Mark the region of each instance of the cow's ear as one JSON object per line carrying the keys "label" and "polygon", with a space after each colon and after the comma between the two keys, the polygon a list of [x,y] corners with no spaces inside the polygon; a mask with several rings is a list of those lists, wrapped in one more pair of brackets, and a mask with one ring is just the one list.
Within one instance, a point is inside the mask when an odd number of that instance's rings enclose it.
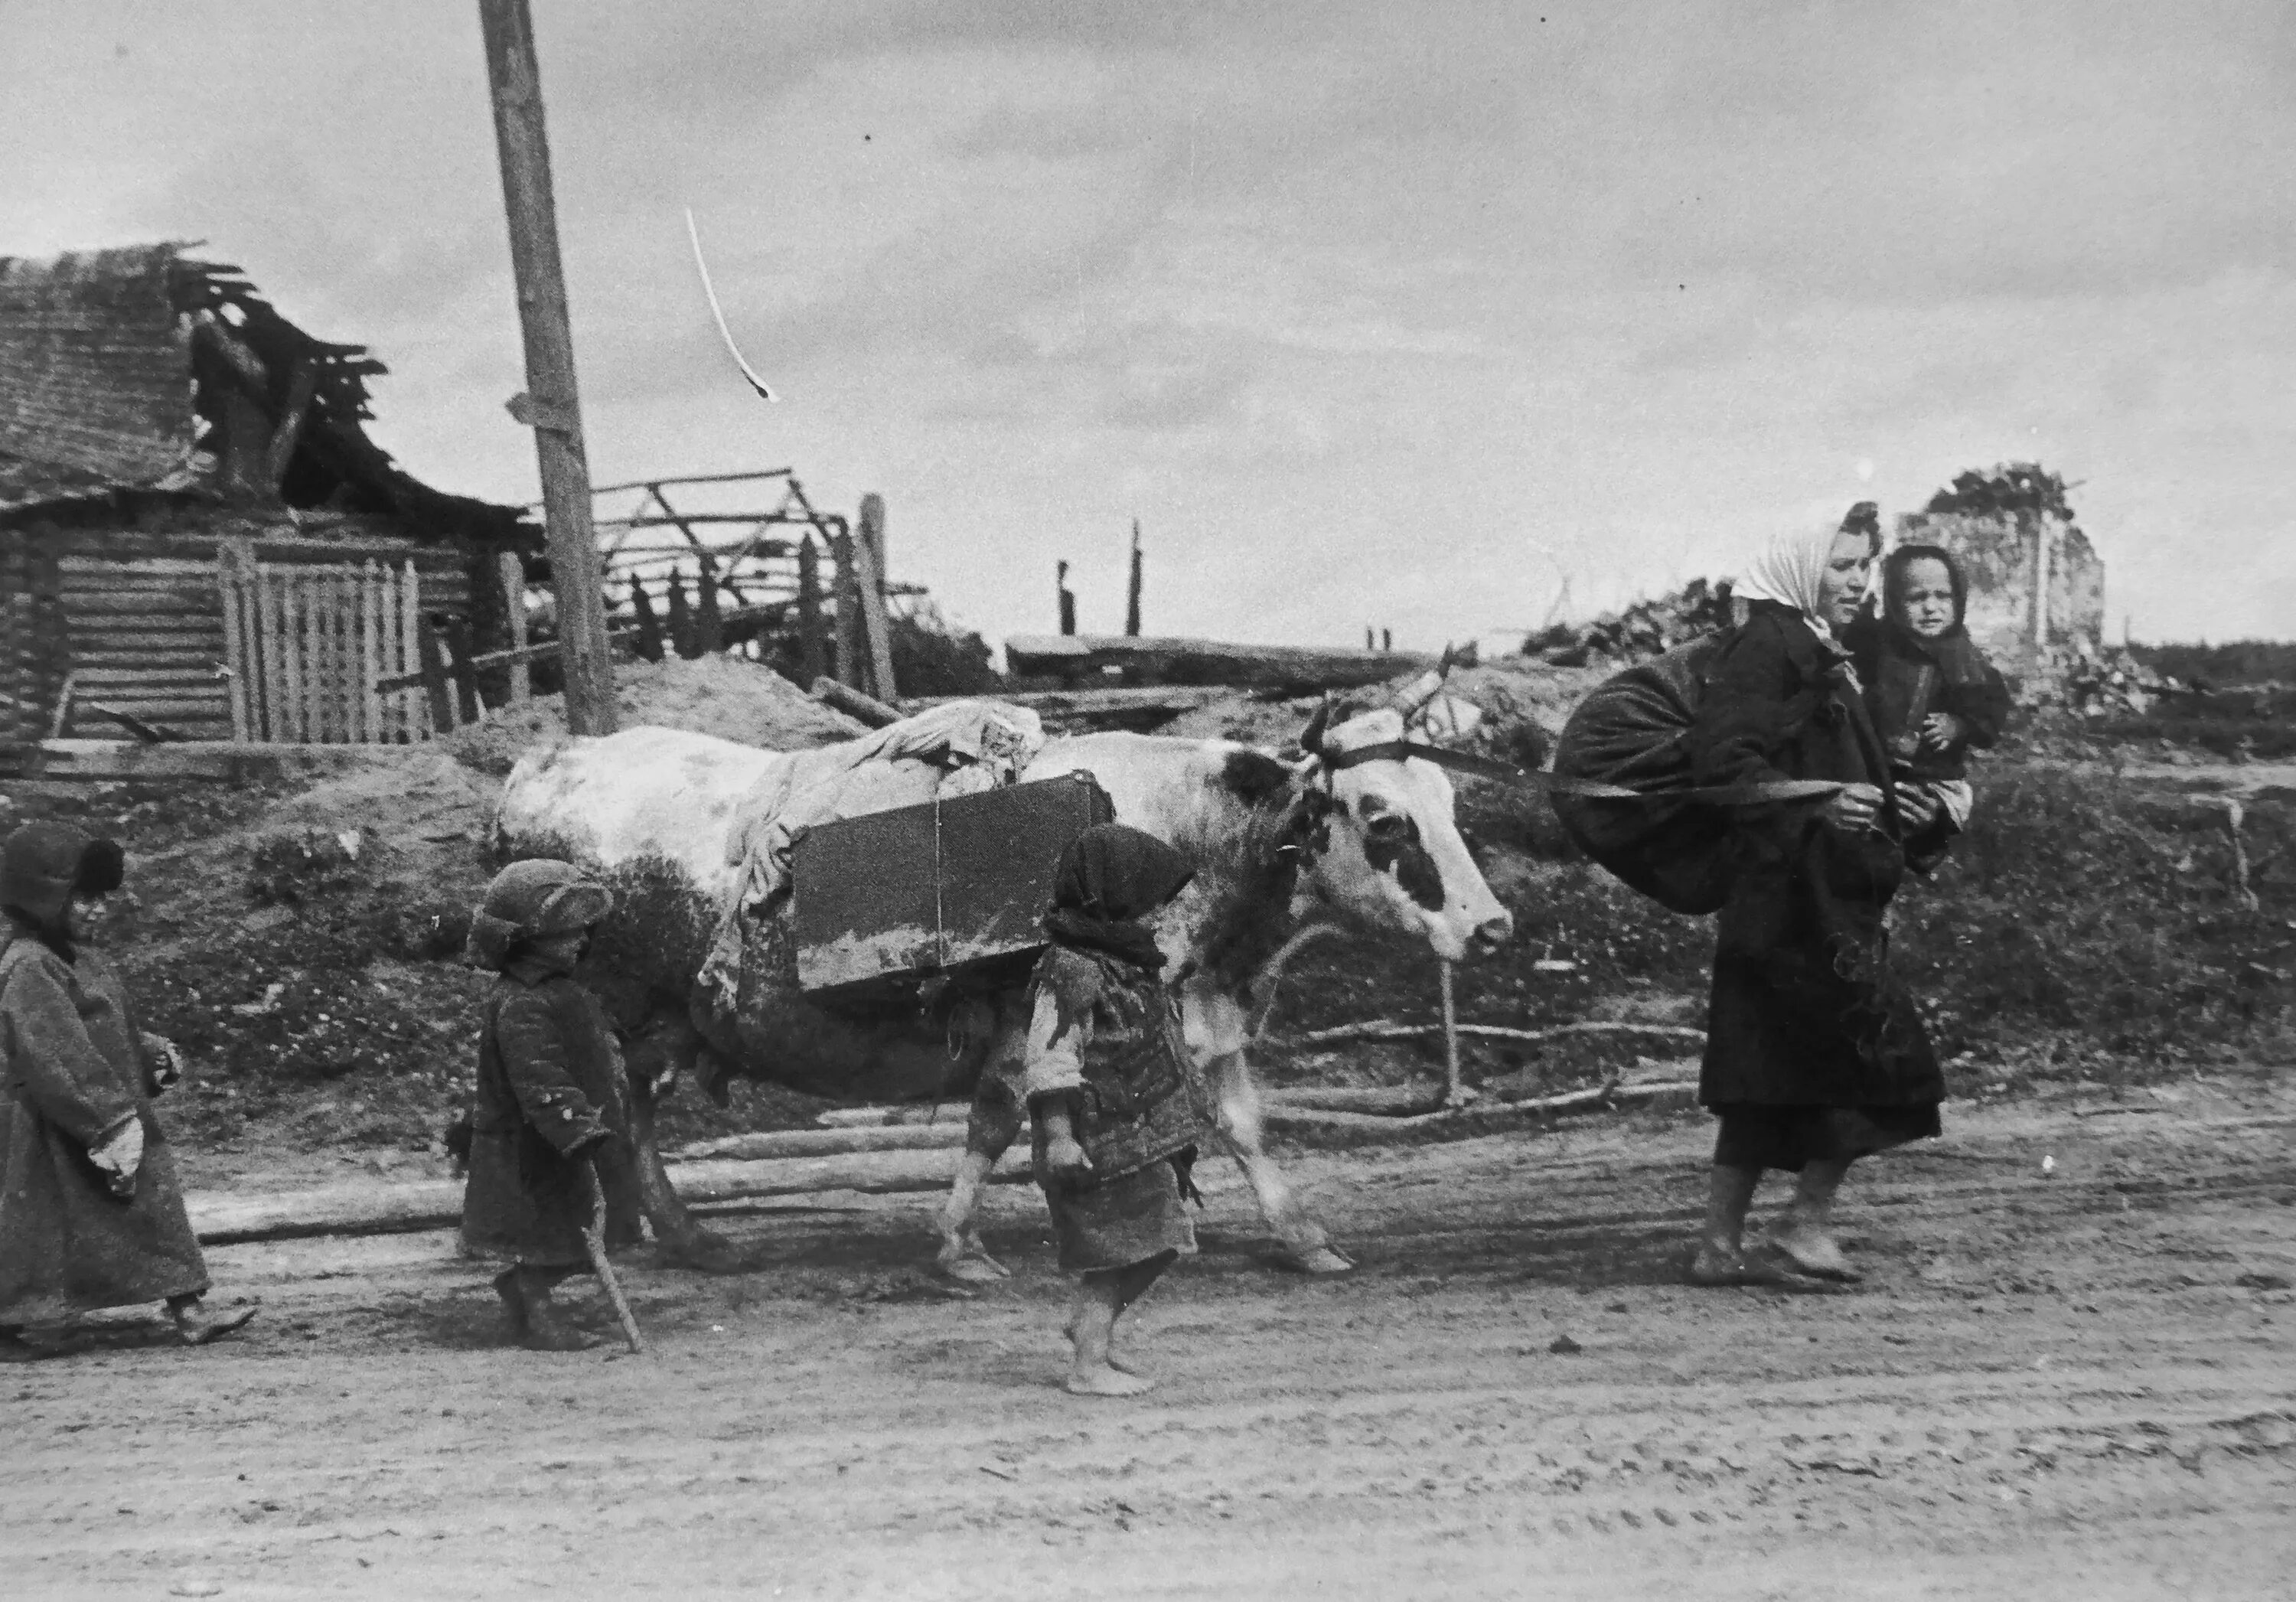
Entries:
{"label": "cow's ear", "polygon": [[1220,776],[1223,785],[1248,806],[1255,806],[1288,787],[1293,776],[1292,769],[1274,757],[1254,749],[1243,748],[1230,752],[1224,762]]}

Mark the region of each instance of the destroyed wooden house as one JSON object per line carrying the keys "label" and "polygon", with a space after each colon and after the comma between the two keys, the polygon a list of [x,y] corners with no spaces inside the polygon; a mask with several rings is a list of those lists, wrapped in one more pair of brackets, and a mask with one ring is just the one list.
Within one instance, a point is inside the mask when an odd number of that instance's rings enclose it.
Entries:
{"label": "destroyed wooden house", "polygon": [[283,743],[414,741],[429,734],[431,717],[420,690],[377,691],[376,682],[421,668],[424,625],[480,650],[502,644],[542,533],[520,509],[443,493],[406,474],[366,434],[369,378],[385,370],[360,347],[316,340],[275,310],[234,267],[193,259],[179,245],[160,244],[30,260],[0,258],[0,761],[18,768],[46,741],[69,736]]}

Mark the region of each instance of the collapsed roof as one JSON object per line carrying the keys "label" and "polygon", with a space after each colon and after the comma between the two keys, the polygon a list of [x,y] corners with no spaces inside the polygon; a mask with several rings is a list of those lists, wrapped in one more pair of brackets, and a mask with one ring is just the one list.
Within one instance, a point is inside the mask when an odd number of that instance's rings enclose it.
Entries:
{"label": "collapsed roof", "polygon": [[49,261],[0,257],[0,513],[137,491],[398,515],[418,535],[538,546],[539,534],[516,509],[438,491],[406,473],[363,430],[372,415],[365,379],[387,370],[361,346],[321,341],[281,316],[233,266],[189,259],[176,242],[65,254]]}

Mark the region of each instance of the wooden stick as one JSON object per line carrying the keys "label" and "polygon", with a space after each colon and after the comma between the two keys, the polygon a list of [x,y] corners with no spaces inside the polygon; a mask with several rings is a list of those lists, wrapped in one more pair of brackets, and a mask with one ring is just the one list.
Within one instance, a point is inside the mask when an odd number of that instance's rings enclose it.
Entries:
{"label": "wooden stick", "polygon": [[1447,959],[1439,962],[1439,992],[1440,1024],[1444,1046],[1445,1071],[1445,1105],[1456,1106],[1464,1103],[1455,992],[1454,963]]}
{"label": "wooden stick", "polygon": [[644,1355],[644,1344],[634,1316],[613,1270],[605,1247],[604,1234],[607,1211],[604,1192],[594,1162],[586,1156],[581,1161],[592,1207],[581,1231],[587,1254],[621,1325],[631,1355]]}

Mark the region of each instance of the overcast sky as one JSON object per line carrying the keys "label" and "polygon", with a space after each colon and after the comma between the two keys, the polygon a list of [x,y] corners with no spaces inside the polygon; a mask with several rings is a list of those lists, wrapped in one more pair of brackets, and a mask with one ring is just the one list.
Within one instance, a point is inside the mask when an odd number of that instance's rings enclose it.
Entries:
{"label": "overcast sky", "polygon": [[[887,496],[895,576],[930,583],[952,616],[994,637],[1051,628],[1054,560],[1071,560],[1086,631],[1119,627],[1129,519],[1146,531],[1149,632],[1348,645],[1378,623],[1414,647],[1538,622],[1567,571],[1580,613],[1699,572],[1726,572],[1765,532],[1870,497],[1906,511],[1961,468],[2033,456],[2062,472],[2139,638],[2296,634],[2296,6],[2095,0],[1923,4],[1286,0],[534,0],[592,466],[599,479],[792,464],[822,505]],[[0,0],[0,255],[181,237],[240,266],[294,321],[381,356],[376,437],[440,488],[516,501],[535,494],[531,440],[502,410],[524,381],[474,0]],[[683,207],[696,209],[735,336],[786,400],[759,404],[722,353],[686,250]]]}

